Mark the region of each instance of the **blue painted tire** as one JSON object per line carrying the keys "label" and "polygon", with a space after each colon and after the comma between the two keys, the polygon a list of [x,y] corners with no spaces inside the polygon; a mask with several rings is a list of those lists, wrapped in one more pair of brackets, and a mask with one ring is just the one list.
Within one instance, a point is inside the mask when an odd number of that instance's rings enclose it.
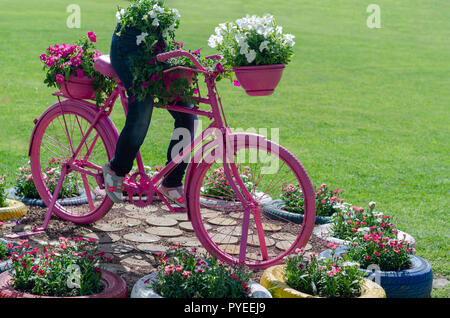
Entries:
{"label": "blue painted tire", "polygon": [[[263,214],[267,217],[273,220],[285,221],[289,221],[297,224],[301,224],[303,222],[304,216],[303,214],[292,212],[287,211],[283,209],[284,205],[284,201],[280,200],[274,200],[269,203],[270,206],[264,206],[262,209]],[[316,214],[315,224],[323,224],[330,223],[330,217],[324,216],[317,216]]]}
{"label": "blue painted tire", "polygon": [[[385,290],[387,298],[429,298],[432,290],[433,276],[432,269],[430,263],[423,258],[412,254],[408,257],[410,257],[412,264],[411,268],[400,271],[372,271],[364,269],[359,269],[366,273],[365,277],[378,278],[379,276],[379,283]],[[335,251],[335,255],[339,256],[345,253],[348,248],[344,246],[340,246]],[[319,254],[319,258],[331,258],[331,250],[326,250]]]}

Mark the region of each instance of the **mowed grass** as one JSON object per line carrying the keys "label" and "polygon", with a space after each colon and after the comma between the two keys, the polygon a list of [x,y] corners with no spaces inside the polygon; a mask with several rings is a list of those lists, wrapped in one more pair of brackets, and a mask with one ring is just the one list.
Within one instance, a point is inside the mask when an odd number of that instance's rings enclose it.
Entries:
{"label": "mowed grass", "polygon": [[[178,8],[182,16],[182,24],[177,36],[189,49],[203,48],[203,53],[215,53],[207,45],[207,40],[217,24],[251,14],[272,13],[285,31],[296,36],[295,57],[285,70],[282,80],[273,96],[256,98],[247,96],[243,91],[225,82],[218,83],[230,127],[247,130],[264,128],[300,159],[314,184],[328,183],[331,187],[345,189],[344,197],[354,205],[367,206],[369,201],[377,201],[379,209],[393,216],[397,226],[417,239],[417,253],[431,262],[435,275],[449,278],[449,183],[450,19],[450,2],[443,0],[420,1],[380,0],[376,2],[381,8],[381,29],[369,29],[366,24],[368,3],[356,0],[338,1],[327,0],[317,1],[196,0],[198,1],[166,1],[170,6]],[[98,36],[98,48],[108,54],[117,5],[128,6],[128,1],[77,1],[81,8],[81,29],[66,28],[66,7],[74,1],[24,0],[20,1],[1,1],[0,26],[0,172],[8,174],[8,181],[12,186],[19,166],[28,159],[27,152],[34,119],[57,100],[50,94],[53,90],[44,86],[39,56],[50,44],[73,42],[88,31],[95,31]],[[173,125],[172,117],[165,111],[155,110],[151,127],[142,150],[146,164],[164,164],[166,149]],[[123,112],[118,104],[112,116],[119,130],[124,124]],[[432,292],[435,297],[449,297],[449,288]]]}

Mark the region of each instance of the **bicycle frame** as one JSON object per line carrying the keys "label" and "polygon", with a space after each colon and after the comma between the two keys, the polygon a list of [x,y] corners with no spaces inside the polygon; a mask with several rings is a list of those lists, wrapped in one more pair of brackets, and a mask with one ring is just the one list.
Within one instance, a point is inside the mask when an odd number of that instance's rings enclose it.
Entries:
{"label": "bicycle frame", "polygon": [[[195,159],[201,158],[206,145],[210,147],[217,146],[222,148],[221,154],[225,173],[233,189],[241,202],[245,203],[244,210],[244,224],[247,229],[250,216],[250,207],[246,200],[254,201],[241,179],[236,166],[228,156],[232,142],[232,132],[226,120],[221,101],[215,83],[215,79],[219,75],[218,71],[206,71],[191,53],[178,50],[158,55],[158,60],[166,60],[170,58],[183,55],[189,57],[197,68],[175,67],[165,71],[166,73],[177,70],[189,71],[203,74],[208,91],[208,98],[202,97],[200,93],[196,98],[199,103],[209,105],[212,110],[201,110],[196,106],[190,109],[176,105],[177,100],[172,104],[161,108],[173,111],[194,114],[209,118],[213,122],[204,130],[155,176],[148,182],[139,186],[128,179],[124,180],[124,190],[133,191],[139,195],[151,193],[147,202],[136,204],[138,206],[145,206],[152,202],[155,192],[167,206],[171,212],[186,212],[185,209],[173,207],[162,194],[158,192],[155,186],[180,163],[193,153],[193,158],[190,162],[185,179],[185,185],[190,185],[191,169],[195,169]],[[116,79],[117,84],[110,96],[106,100],[104,105],[99,108],[91,125],[83,136],[81,141],[75,150],[71,144],[73,155],[63,163],[60,177],[53,193],[53,197],[46,214],[42,227],[35,227],[32,232],[25,232],[14,234],[8,237],[14,238],[32,235],[45,231],[52,215],[52,211],[57,201],[58,194],[61,189],[65,177],[71,170],[79,172],[83,176],[82,180],[88,199],[89,206],[93,208],[93,202],[85,175],[93,176],[101,186],[103,182],[102,171],[101,167],[87,162],[97,140],[98,134],[89,147],[85,142],[98,122],[105,116],[109,116],[116,101],[119,96],[126,116],[128,111],[128,101],[125,88],[119,79]],[[139,174],[146,177],[143,160],[140,152],[138,152],[136,158]],[[83,159],[77,159],[78,155],[83,147],[89,149]],[[220,137],[216,136],[212,144],[210,140],[205,146],[205,142],[217,132]],[[61,102],[60,97],[65,97],[59,91],[52,95],[57,96],[60,106]],[[245,254],[245,249],[240,251],[243,258]],[[65,122],[64,113],[61,106],[62,116]],[[218,55],[209,57],[219,59]],[[200,150],[194,150],[204,145]],[[67,123],[65,132],[68,133]],[[246,238],[244,243],[241,247],[246,245]],[[189,186],[185,187],[188,192]],[[247,234],[243,233],[245,239]],[[267,250],[262,252],[267,254]]]}

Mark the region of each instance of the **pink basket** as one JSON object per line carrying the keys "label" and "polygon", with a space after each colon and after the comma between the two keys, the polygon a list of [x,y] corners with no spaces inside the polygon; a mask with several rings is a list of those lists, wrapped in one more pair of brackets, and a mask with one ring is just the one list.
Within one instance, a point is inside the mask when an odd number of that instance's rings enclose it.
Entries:
{"label": "pink basket", "polygon": [[265,96],[273,94],[273,93],[281,78],[285,65],[283,64],[276,64],[272,65],[250,66],[241,67],[237,67],[233,68],[234,73],[235,72],[237,79],[241,86],[245,89],[246,93],[250,96]]}
{"label": "pink basket", "polygon": [[93,89],[92,86],[94,78],[90,78],[86,76],[82,77],[70,76],[68,82],[65,82],[59,86],[61,93],[65,96],[69,98],[78,99],[90,99],[94,100],[96,93]]}

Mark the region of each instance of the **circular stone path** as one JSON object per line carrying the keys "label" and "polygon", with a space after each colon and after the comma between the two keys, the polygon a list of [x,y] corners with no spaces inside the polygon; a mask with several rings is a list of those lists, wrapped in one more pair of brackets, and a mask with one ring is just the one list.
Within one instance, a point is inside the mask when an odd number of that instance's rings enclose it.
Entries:
{"label": "circular stone path", "polygon": [[174,237],[183,235],[183,231],[180,230],[180,229],[168,227],[150,227],[146,229],[145,228],[145,232],[150,234],[159,236],[164,237]]}
{"label": "circular stone path", "polygon": [[125,234],[123,237],[124,239],[135,242],[142,243],[152,243],[160,240],[160,237],[155,235],[149,234],[150,233],[136,232],[138,233],[133,233]]}

